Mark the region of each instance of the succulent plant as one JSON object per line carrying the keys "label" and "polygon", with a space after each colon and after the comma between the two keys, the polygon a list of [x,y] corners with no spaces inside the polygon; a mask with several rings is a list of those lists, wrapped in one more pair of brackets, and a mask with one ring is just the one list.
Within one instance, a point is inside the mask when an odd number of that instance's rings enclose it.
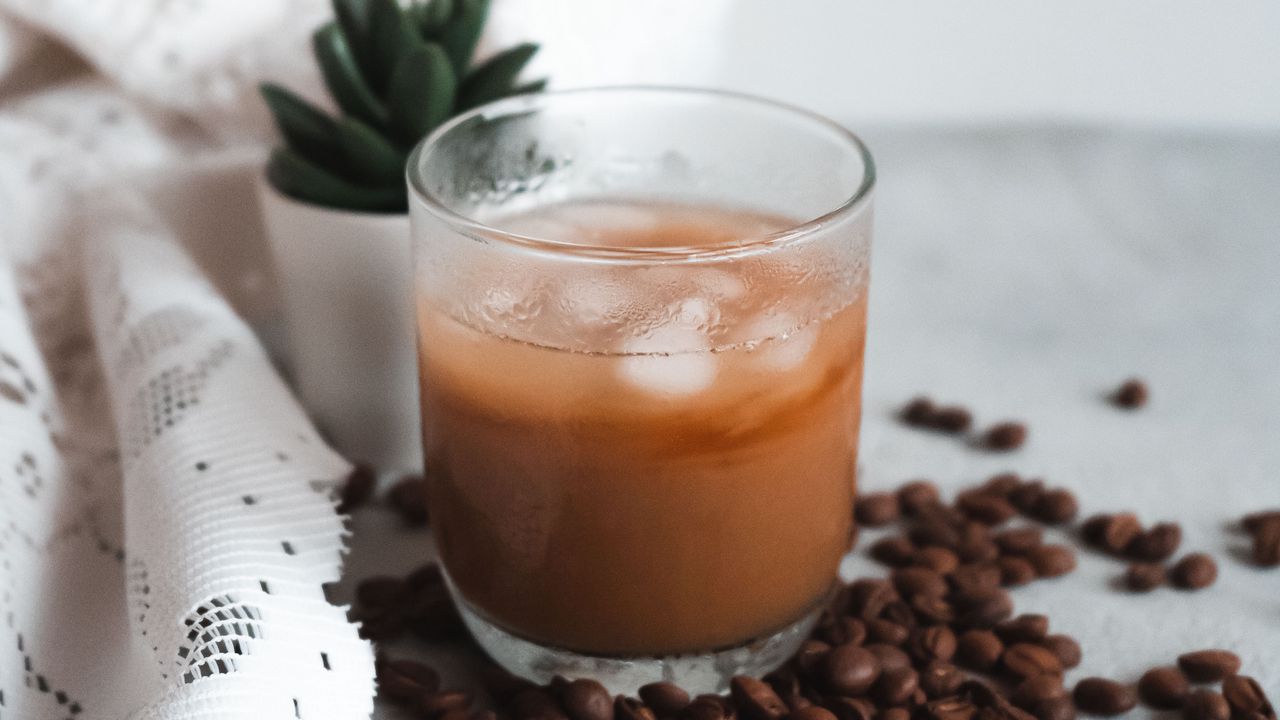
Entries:
{"label": "succulent plant", "polygon": [[518,75],[539,48],[527,43],[511,47],[474,66],[470,63],[488,14],[489,0],[416,0],[404,9],[394,0],[334,0],[335,19],[314,31],[313,50],[329,93],[342,114],[336,119],[282,86],[267,82],[259,86],[286,144],[272,152],[267,168],[268,180],[282,193],[302,201],[338,209],[394,213],[406,211],[405,164],[412,145],[452,116],[501,97],[542,90],[546,80],[518,84]]}

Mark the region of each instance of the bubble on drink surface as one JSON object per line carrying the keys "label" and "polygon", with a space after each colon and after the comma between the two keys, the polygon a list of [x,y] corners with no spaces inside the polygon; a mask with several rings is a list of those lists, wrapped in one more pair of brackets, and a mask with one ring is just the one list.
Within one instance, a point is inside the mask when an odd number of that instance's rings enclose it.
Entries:
{"label": "bubble on drink surface", "polygon": [[620,373],[625,380],[644,389],[665,395],[690,395],[706,389],[714,382],[717,371],[717,360],[710,350],[711,344],[704,332],[668,323],[643,336],[629,339],[623,343],[622,351],[627,354],[619,358]]}
{"label": "bubble on drink surface", "polygon": [[793,369],[801,365],[816,344],[818,331],[816,322],[802,325],[799,317],[786,313],[776,313],[759,318],[748,324],[745,330],[748,337],[752,338],[753,352],[756,362],[771,371],[781,371]]}

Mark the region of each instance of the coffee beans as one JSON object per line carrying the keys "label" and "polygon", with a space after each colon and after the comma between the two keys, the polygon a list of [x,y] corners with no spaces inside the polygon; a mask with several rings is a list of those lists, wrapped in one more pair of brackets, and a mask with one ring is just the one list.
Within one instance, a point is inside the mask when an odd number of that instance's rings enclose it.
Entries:
{"label": "coffee beans", "polygon": [[1178,668],[1171,666],[1152,668],[1144,674],[1138,684],[1138,692],[1144,702],[1155,709],[1176,709],[1181,708],[1190,691],[1190,684],[1186,677]]}
{"label": "coffee beans", "polygon": [[1047,544],[1033,549],[1027,554],[1027,558],[1035,569],[1038,576],[1042,578],[1050,578],[1062,576],[1076,569],[1076,558],[1074,553],[1071,549],[1061,545]]}
{"label": "coffee beans", "polygon": [[1166,580],[1166,572],[1164,566],[1157,563],[1133,563],[1128,566],[1125,576],[1125,584],[1131,590],[1137,592],[1146,592],[1163,585]]}
{"label": "coffee beans", "polygon": [[1160,523],[1145,532],[1138,535],[1130,544],[1128,548],[1129,555],[1138,560],[1150,562],[1158,562],[1166,560],[1175,553],[1181,542],[1182,532],[1180,526],[1174,523]]}
{"label": "coffee beans", "polygon": [[965,431],[971,426],[972,416],[968,410],[960,406],[936,406],[928,397],[917,397],[906,405],[900,413],[900,417],[905,424],[915,427],[935,430],[948,433],[960,433]]}
{"label": "coffee beans", "polygon": [[1031,711],[1040,703],[1045,701],[1065,698],[1069,695],[1063,684],[1060,676],[1052,674],[1043,674],[1027,678],[1018,684],[1013,691],[1011,698],[1014,703],[1025,710]]}
{"label": "coffee beans", "polygon": [[1040,646],[1027,643],[1018,643],[1008,647],[1001,656],[1001,663],[1005,670],[1018,678],[1028,678],[1044,674],[1059,674],[1063,672],[1062,664],[1054,653]]}
{"label": "coffee beans", "polygon": [[1178,657],[1178,665],[1189,679],[1196,682],[1216,682],[1238,673],[1241,667],[1241,660],[1237,655],[1227,650],[1215,649],[1207,649],[1184,654]]}
{"label": "coffee beans", "polygon": [[836,716],[828,710],[818,705],[811,705],[793,711],[790,716],[790,720],[838,720]]}
{"label": "coffee beans", "polygon": [[636,699],[620,695],[615,699],[614,708],[615,718],[618,720],[657,720],[654,711]]}
{"label": "coffee beans", "polygon": [[1000,584],[1007,587],[1015,587],[1024,585],[1039,577],[1035,567],[1026,557],[1010,556],[999,557],[997,563],[1000,573]]}
{"label": "coffee beans", "polygon": [[766,683],[757,679],[744,676],[737,676],[732,679],[730,685],[730,697],[739,709],[742,717],[746,720],[778,720],[790,712],[786,705],[772,688]]}
{"label": "coffee beans", "polygon": [[[640,687],[638,691],[639,698],[646,704],[660,717],[671,717],[676,715],[690,703],[691,698],[687,692],[673,683],[667,682],[657,682]],[[823,654],[829,649],[824,643],[820,643]],[[816,650],[818,646],[810,645],[811,651]],[[811,643],[816,641],[807,641]]]}
{"label": "coffee beans", "polygon": [[913,515],[940,502],[940,493],[936,485],[926,480],[916,480],[903,484],[896,493],[903,513]]}
{"label": "coffee beans", "polygon": [[1060,488],[1056,488],[1047,491],[1036,502],[1031,513],[1033,517],[1047,524],[1054,525],[1066,523],[1075,518],[1079,509],[1078,502],[1075,497],[1070,491]]}
{"label": "coffee beans", "polygon": [[1039,644],[1054,654],[1059,660],[1063,667],[1068,669],[1076,667],[1082,662],[1082,651],[1079,643],[1067,635],[1058,634],[1045,637]]}
{"label": "coffee beans", "polygon": [[1205,588],[1213,584],[1217,577],[1217,564],[1209,555],[1202,553],[1193,553],[1184,557],[1170,570],[1169,579],[1177,587],[1193,590]]}
{"label": "coffee beans", "polygon": [[993,540],[1003,552],[1018,555],[1025,554],[1042,544],[1043,532],[1039,528],[1031,526],[1026,526],[1005,530],[995,535]]}
{"label": "coffee beans", "polygon": [[957,646],[957,658],[959,662],[972,669],[980,671],[988,671],[995,667],[1004,651],[1004,644],[992,630],[969,630],[959,636]]}
{"label": "coffee beans", "polygon": [[1231,716],[1230,706],[1222,694],[1208,689],[1197,689],[1189,694],[1183,707],[1183,717],[1187,720],[1230,720]]}
{"label": "coffee beans", "polygon": [[920,673],[918,682],[920,687],[931,700],[951,695],[957,692],[964,680],[964,675],[956,666],[944,661],[934,661],[927,664]]}
{"label": "coffee beans", "polygon": [[407,660],[393,660],[378,664],[377,675],[379,692],[399,703],[416,705],[424,697],[437,691],[440,684],[439,676],[434,669],[424,664]]}
{"label": "coffee beans", "polygon": [[1004,642],[1008,644],[1023,642],[1035,643],[1045,638],[1048,632],[1049,622],[1047,616],[1036,614],[1024,614],[997,624],[994,629],[997,636]]}
{"label": "coffee beans", "polygon": [[1112,402],[1118,407],[1130,410],[1142,407],[1147,403],[1149,392],[1147,386],[1141,379],[1131,378],[1123,383],[1111,396]]}
{"label": "coffee beans", "polygon": [[1280,566],[1280,510],[1270,510],[1247,515],[1242,521],[1242,527],[1251,537],[1251,552],[1253,562],[1262,567],[1273,567]]}
{"label": "coffee beans", "polygon": [[912,632],[908,642],[907,651],[917,662],[924,663],[936,660],[949,661],[954,657],[957,651],[957,639],[953,631],[945,625],[936,625],[928,627],[919,628]]}
{"label": "coffee beans", "polygon": [[1025,443],[1028,433],[1026,425],[1018,422],[1001,422],[991,427],[983,434],[982,443],[987,449],[995,451],[1009,451],[1019,448]]}
{"label": "coffee beans", "polygon": [[1136,706],[1137,700],[1136,694],[1130,687],[1111,680],[1097,677],[1091,677],[1078,681],[1073,692],[1073,698],[1077,707],[1090,714],[1104,716],[1112,716],[1124,713]]}
{"label": "coffee beans", "polygon": [[895,495],[888,493],[872,493],[867,495],[860,496],[855,503],[855,516],[858,522],[869,527],[881,527],[897,520],[901,514],[898,499]]}
{"label": "coffee beans", "polygon": [[844,695],[858,695],[867,691],[878,678],[882,670],[880,659],[870,651],[862,647],[846,644],[833,649],[824,660],[823,677],[829,690]]}
{"label": "coffee beans", "polygon": [[373,495],[376,485],[376,473],[372,466],[365,464],[356,464],[346,479],[339,493],[339,502],[336,509],[338,513],[348,514],[366,503]]}
{"label": "coffee beans", "polygon": [[1246,718],[1256,718],[1260,716],[1272,720],[1276,719],[1276,713],[1257,681],[1250,677],[1234,675],[1223,680],[1223,695],[1236,715]]}
{"label": "coffee beans", "polygon": [[[577,679],[568,683],[561,692],[561,703],[571,720],[614,720],[614,706],[613,697],[599,682],[588,679]],[[778,720],[774,717],[756,719],[759,720]]]}
{"label": "coffee beans", "polygon": [[884,671],[875,684],[873,693],[882,704],[891,706],[906,704],[919,688],[919,675],[914,669],[906,667]]}

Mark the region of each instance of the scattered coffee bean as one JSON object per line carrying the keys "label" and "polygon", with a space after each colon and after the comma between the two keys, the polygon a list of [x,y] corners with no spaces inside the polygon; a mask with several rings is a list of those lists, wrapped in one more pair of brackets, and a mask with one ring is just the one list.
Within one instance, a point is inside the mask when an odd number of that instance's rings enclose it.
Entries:
{"label": "scattered coffee bean", "polygon": [[1018,555],[1025,554],[1043,543],[1043,533],[1040,528],[1032,526],[1023,526],[1002,531],[994,536],[994,541],[1003,552]]}
{"label": "scattered coffee bean", "polygon": [[1183,717],[1187,720],[1231,720],[1231,709],[1227,701],[1222,694],[1208,689],[1198,689],[1191,692],[1187,697],[1183,707]]}
{"label": "scattered coffee bean", "polygon": [[1053,544],[1046,544],[1033,549],[1027,554],[1027,558],[1036,570],[1038,576],[1042,578],[1049,578],[1058,577],[1072,572],[1076,567],[1076,558],[1074,552],[1066,546]]}
{"label": "scattered coffee bean", "polygon": [[948,433],[961,433],[967,431],[972,423],[972,415],[966,408],[959,406],[946,406],[936,408],[931,419],[931,427],[940,431]]}
{"label": "scattered coffee bean", "polygon": [[1120,555],[1126,552],[1133,543],[1143,532],[1141,524],[1133,513],[1119,513],[1114,515],[1102,516],[1103,520],[1096,544],[1113,555]]}
{"label": "scattered coffee bean", "polygon": [[1131,542],[1128,551],[1129,555],[1138,560],[1150,562],[1162,562],[1171,557],[1177,550],[1181,542],[1182,534],[1180,526],[1175,523],[1161,523],[1140,534]]}
{"label": "scattered coffee bean", "polygon": [[1125,584],[1131,590],[1137,592],[1147,592],[1164,584],[1166,580],[1166,571],[1163,565],[1156,563],[1133,563],[1128,566],[1125,575]]}
{"label": "scattered coffee bean", "polygon": [[943,661],[934,661],[927,664],[921,671],[919,675],[919,685],[929,699],[935,699],[955,694],[964,681],[964,674],[953,664]]}
{"label": "scattered coffee bean", "polygon": [[1064,696],[1059,698],[1052,698],[1039,701],[1029,710],[1037,720],[1074,720],[1077,716],[1075,704],[1070,696]]}
{"label": "scattered coffee bean", "polygon": [[1202,553],[1191,553],[1180,560],[1170,569],[1169,576],[1171,583],[1180,588],[1192,590],[1202,589],[1211,585],[1217,580],[1217,564],[1209,555]]}
{"label": "scattered coffee bean", "polygon": [[1169,710],[1181,708],[1190,691],[1190,684],[1186,677],[1176,666],[1155,667],[1145,673],[1139,681],[1137,688],[1141,699],[1152,708]]}
{"label": "scattered coffee bean", "polygon": [[847,610],[848,614],[868,620],[878,618],[888,604],[898,599],[896,591],[889,581],[881,579],[863,578],[849,585]]}
{"label": "scattered coffee bean", "polygon": [[730,696],[744,720],[778,720],[789,713],[788,707],[768,684],[758,679],[744,676],[737,676],[730,681]]}
{"label": "scattered coffee bean", "polygon": [[424,526],[429,520],[425,480],[421,476],[413,475],[408,475],[397,481],[387,492],[387,498],[391,506],[401,517],[406,524],[412,527]]}
{"label": "scattered coffee bean", "polygon": [[1079,508],[1077,499],[1070,491],[1060,488],[1056,488],[1047,491],[1040,497],[1033,510],[1032,516],[1048,525],[1056,525],[1065,523],[1074,519],[1078,513]]}
{"label": "scattered coffee bean", "polygon": [[922,628],[918,628],[911,633],[906,648],[909,654],[918,662],[924,664],[935,660],[950,661],[955,655],[957,651],[957,639],[953,631],[947,625],[936,625]]}
{"label": "scattered coffee bean", "polygon": [[977,707],[968,701],[958,697],[952,697],[932,701],[926,704],[923,715],[930,720],[972,720],[978,711]]}
{"label": "scattered coffee bean", "polygon": [[934,404],[929,398],[921,396],[912,400],[903,407],[900,413],[900,417],[905,424],[918,427],[926,427],[930,425],[936,411]]}
{"label": "scattered coffee bean", "polygon": [[1137,703],[1136,693],[1129,686],[1107,679],[1096,677],[1091,677],[1078,681],[1073,692],[1073,698],[1077,707],[1081,710],[1092,715],[1107,716],[1119,715],[1132,709]]}
{"label": "scattered coffee bean", "polygon": [[979,490],[972,490],[961,493],[956,500],[956,507],[969,518],[988,525],[998,525],[1004,523],[1017,514],[1017,509],[1005,498],[983,492]]}
{"label": "scattered coffee bean", "polygon": [[1061,663],[1055,654],[1041,646],[1028,643],[1017,643],[1006,648],[1001,657],[1001,665],[1010,673],[1019,678],[1028,678],[1043,674],[1060,674],[1063,670]]}
{"label": "scattered coffee bean", "polygon": [[377,477],[374,468],[366,464],[356,464],[346,479],[340,491],[337,512],[344,514],[348,514],[366,503],[372,496],[375,490]]}
{"label": "scattered coffee bean", "polygon": [[996,588],[1001,582],[1001,571],[997,565],[985,563],[971,563],[962,565],[955,570],[948,578],[954,592],[962,596],[981,594]]}
{"label": "scattered coffee bean", "polygon": [[919,595],[911,599],[911,608],[915,613],[920,622],[926,624],[940,624],[949,625],[955,621],[955,611],[950,602],[941,596]]}
{"label": "scattered coffee bean", "polygon": [[847,644],[832,649],[825,659],[823,665],[823,678],[828,688],[833,692],[849,696],[858,695],[867,691],[878,678],[882,670],[880,658],[866,648]]}
{"label": "scattered coffee bean", "polygon": [[1031,480],[1021,484],[1009,492],[1008,498],[1022,514],[1032,516],[1046,490],[1044,482],[1040,480]]}
{"label": "scattered coffee bean", "polygon": [[870,547],[869,552],[872,558],[886,565],[893,567],[905,567],[914,561],[917,549],[914,543],[905,536],[890,536],[878,540]]}
{"label": "scattered coffee bean", "polygon": [[995,667],[1004,651],[1004,644],[992,630],[969,630],[960,635],[957,642],[957,660],[968,668],[985,672]]}
{"label": "scattered coffee bean", "polygon": [[865,649],[873,655],[879,663],[882,671],[886,671],[902,667],[912,667],[912,662],[909,656],[900,648],[890,645],[878,643],[867,645]]}
{"label": "scattered coffee bean", "polygon": [[1056,656],[1064,668],[1075,668],[1082,662],[1082,651],[1078,642],[1069,636],[1061,634],[1047,636],[1038,643]]}
{"label": "scattered coffee bean", "polygon": [[909,628],[882,618],[878,618],[866,622],[867,634],[867,640],[873,643],[882,643],[892,645],[901,645],[909,636]]}
{"label": "scattered coffee bean", "polygon": [[918,550],[913,560],[914,565],[927,568],[943,575],[953,572],[960,565],[960,560],[954,552],[945,548],[936,546],[922,548]]}
{"label": "scattered coffee bean", "polygon": [[914,669],[903,667],[883,672],[874,685],[873,694],[882,704],[891,706],[907,704],[919,687],[919,675]]}
{"label": "scattered coffee bean", "polygon": [[[614,720],[614,700],[605,687],[595,680],[587,679],[577,679],[568,683],[561,692],[561,703],[571,720]],[[771,717],[758,720],[778,720]]]}
{"label": "scattered coffee bean", "polygon": [[1257,681],[1249,676],[1233,675],[1224,679],[1222,687],[1224,696],[1236,716],[1244,718],[1265,718],[1273,720],[1277,717],[1274,709]]}
{"label": "scattered coffee bean", "polygon": [[1013,644],[1023,642],[1036,643],[1044,639],[1047,635],[1049,627],[1049,620],[1046,616],[1038,614],[1024,614],[1001,622],[994,627],[995,634],[1006,644]]}
{"label": "scattered coffee bean", "polygon": [[[660,717],[670,717],[676,715],[688,705],[691,699],[688,692],[671,682],[656,682],[639,687],[638,694],[640,699]],[[821,645],[823,654],[830,649],[825,643],[809,640],[801,648],[801,654],[808,647],[811,653]]]}
{"label": "scattered coffee bean", "polygon": [[982,443],[987,449],[995,451],[1009,451],[1019,448],[1025,443],[1028,433],[1026,425],[1018,422],[1003,422],[990,427],[983,435]]}
{"label": "scattered coffee bean", "polygon": [[654,711],[637,699],[620,695],[615,700],[614,707],[615,719],[620,720],[657,720]]}
{"label": "scattered coffee bean", "polygon": [[[439,691],[425,695],[419,700],[418,709],[424,716],[434,718],[439,717],[455,711],[464,712],[471,706],[473,699],[468,692],[453,690],[451,691]],[[557,720],[564,717],[562,713]]]}
{"label": "scattered coffee bean", "polygon": [[899,593],[905,597],[911,597],[917,595],[944,595],[948,590],[948,584],[942,575],[926,568],[918,567],[908,567],[895,570],[891,575],[891,580]]}
{"label": "scattered coffee bean", "polygon": [[940,502],[940,494],[936,484],[926,480],[915,480],[904,484],[898,489],[897,494],[901,510],[904,514],[913,515],[918,513],[926,508],[936,505]]}
{"label": "scattered coffee bean", "polygon": [[1241,660],[1236,654],[1227,650],[1217,649],[1207,649],[1184,654],[1178,657],[1178,665],[1187,678],[1195,682],[1217,682],[1238,673],[1241,667]]}
{"label": "scattered coffee bean", "polygon": [[[672,715],[689,702],[689,695],[675,684],[664,682],[660,682],[644,686],[639,689],[639,696],[661,715]],[[814,639],[808,639],[803,642],[792,659],[801,672],[810,675],[818,668],[832,646],[826,642]],[[851,644],[862,645],[861,638]]]}
{"label": "scattered coffee bean", "polygon": [[1256,533],[1265,525],[1280,523],[1280,509],[1256,512],[1247,515],[1242,519],[1241,523],[1244,530],[1249,533]]}
{"label": "scattered coffee bean", "polygon": [[990,588],[967,593],[954,595],[953,601],[957,606],[956,626],[961,629],[981,628],[989,628],[1012,615],[1013,607],[1012,601],[1007,592],[997,587]]}
{"label": "scattered coffee bean", "polygon": [[880,527],[898,520],[900,516],[900,508],[898,499],[894,494],[881,492],[860,496],[855,501],[855,516],[858,522],[868,527]]}
{"label": "scattered coffee bean", "polygon": [[736,717],[736,712],[732,704],[724,698],[716,695],[700,695],[692,700],[690,704],[678,715],[679,720],[731,720]]}
{"label": "scattered coffee bean", "polygon": [[1015,491],[1024,485],[1022,479],[1017,473],[1011,472],[1005,472],[991,476],[981,487],[983,491],[992,494],[1007,498]]}
{"label": "scattered coffee bean", "polygon": [[1111,396],[1112,402],[1118,407],[1131,410],[1139,408],[1145,405],[1148,399],[1148,389],[1145,383],[1137,378],[1131,378],[1123,383]]}
{"label": "scattered coffee bean", "polygon": [[1280,566],[1280,519],[1259,524],[1252,535],[1252,558],[1254,563],[1263,567],[1271,567]]}
{"label": "scattered coffee bean", "polygon": [[1032,711],[1037,704],[1043,701],[1067,697],[1068,693],[1059,675],[1049,674],[1042,674],[1024,679],[1016,686],[1011,695],[1011,699],[1014,704],[1025,710]]}
{"label": "scattered coffee bean", "polygon": [[1008,555],[998,558],[997,563],[1001,576],[1001,585],[1008,587],[1014,587],[1024,585],[1036,579],[1037,575],[1036,569],[1029,560],[1024,557]]}

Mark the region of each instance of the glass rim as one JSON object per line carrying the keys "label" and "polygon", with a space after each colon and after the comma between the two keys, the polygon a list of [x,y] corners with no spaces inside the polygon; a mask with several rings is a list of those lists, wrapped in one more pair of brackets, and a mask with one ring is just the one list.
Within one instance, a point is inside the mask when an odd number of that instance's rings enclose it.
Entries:
{"label": "glass rim", "polygon": [[[854,132],[822,114],[791,104],[747,93],[726,90],[660,85],[622,85],[557,90],[507,97],[479,106],[448,120],[420,141],[411,151],[406,164],[407,183],[412,196],[430,212],[457,232],[475,239],[495,240],[518,247],[588,260],[643,263],[719,259],[779,249],[809,235],[835,220],[859,211],[870,197],[876,181],[876,167],[868,147]],[[734,243],[676,248],[643,248],[580,244],[502,230],[453,210],[425,185],[420,168],[422,158],[429,148],[463,124],[476,118],[490,115],[501,116],[532,109],[561,98],[596,94],[715,99],[737,102],[784,113],[833,133],[857,154],[862,163],[862,177],[853,193],[832,208],[815,217],[784,229],[755,235]]]}

